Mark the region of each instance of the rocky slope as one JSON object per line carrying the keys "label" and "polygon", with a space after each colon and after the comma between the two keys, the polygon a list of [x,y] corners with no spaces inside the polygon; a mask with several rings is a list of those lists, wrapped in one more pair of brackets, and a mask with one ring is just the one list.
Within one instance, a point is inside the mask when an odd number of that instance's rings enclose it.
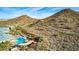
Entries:
{"label": "rocky slope", "polygon": [[[8,20],[8,24],[17,24],[22,25],[20,26],[24,29],[23,33],[27,35],[26,32],[33,34],[38,36],[43,37],[43,41],[41,42],[37,42],[39,43],[35,46],[33,46],[31,50],[48,50],[63,51],[75,51],[79,50],[79,12],[74,11],[69,9],[65,9],[63,10],[62,10],[55,14],[51,16],[44,19],[39,20],[33,19],[29,17],[23,16],[15,18],[11,20]],[[36,49],[32,49],[35,47],[37,47]]]}
{"label": "rocky slope", "polygon": [[17,25],[15,24],[20,25],[26,25],[36,22],[37,20],[30,17],[26,15],[22,15],[24,16],[20,16],[12,19],[9,19],[5,21],[0,21],[0,25]]}
{"label": "rocky slope", "polygon": [[[59,50],[68,51],[79,50],[79,13],[69,9],[65,9],[63,10],[62,10],[59,12],[47,18],[40,20],[36,23],[31,26],[28,31],[37,35],[39,35],[45,37],[45,39],[48,39],[45,41],[48,41],[47,45],[49,48],[49,50],[54,50],[61,51]],[[33,30],[30,30],[31,29]]]}

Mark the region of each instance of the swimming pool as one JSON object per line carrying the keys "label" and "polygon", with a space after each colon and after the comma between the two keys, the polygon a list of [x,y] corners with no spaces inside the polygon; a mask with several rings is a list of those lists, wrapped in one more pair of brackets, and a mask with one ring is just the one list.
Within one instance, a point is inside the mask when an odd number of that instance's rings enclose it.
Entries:
{"label": "swimming pool", "polygon": [[25,38],[23,37],[19,37],[17,38],[16,39],[16,44],[21,44],[25,43]]}

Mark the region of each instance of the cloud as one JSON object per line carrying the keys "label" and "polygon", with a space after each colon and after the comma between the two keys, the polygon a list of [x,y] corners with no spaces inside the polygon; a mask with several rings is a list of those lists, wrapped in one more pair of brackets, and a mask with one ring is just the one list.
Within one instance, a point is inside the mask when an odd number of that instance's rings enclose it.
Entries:
{"label": "cloud", "polygon": [[73,9],[71,10],[79,11],[79,8],[77,7],[72,8],[74,7],[0,7],[0,19],[6,19],[13,18],[23,15],[27,15],[34,18],[39,18],[39,19],[47,17],[52,15],[56,13],[57,12],[58,12],[63,9],[68,8]]}

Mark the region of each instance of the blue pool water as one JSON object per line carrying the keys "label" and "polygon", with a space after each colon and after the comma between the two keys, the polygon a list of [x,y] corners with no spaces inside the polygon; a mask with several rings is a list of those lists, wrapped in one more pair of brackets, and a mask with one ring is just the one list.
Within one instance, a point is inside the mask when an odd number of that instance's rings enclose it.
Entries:
{"label": "blue pool water", "polygon": [[16,44],[20,44],[25,43],[25,38],[23,37],[19,37],[17,38],[16,39]]}

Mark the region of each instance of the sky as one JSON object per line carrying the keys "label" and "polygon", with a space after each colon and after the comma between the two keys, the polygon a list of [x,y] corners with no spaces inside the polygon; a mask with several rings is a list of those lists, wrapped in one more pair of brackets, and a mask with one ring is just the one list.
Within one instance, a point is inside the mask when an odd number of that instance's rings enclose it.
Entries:
{"label": "sky", "polygon": [[79,7],[0,7],[0,19],[3,19],[1,20],[5,19],[9,19],[17,17],[24,15],[30,16],[30,17],[38,19],[42,19],[50,16],[58,12],[63,9],[68,9],[69,8],[76,11],[79,11]]}

